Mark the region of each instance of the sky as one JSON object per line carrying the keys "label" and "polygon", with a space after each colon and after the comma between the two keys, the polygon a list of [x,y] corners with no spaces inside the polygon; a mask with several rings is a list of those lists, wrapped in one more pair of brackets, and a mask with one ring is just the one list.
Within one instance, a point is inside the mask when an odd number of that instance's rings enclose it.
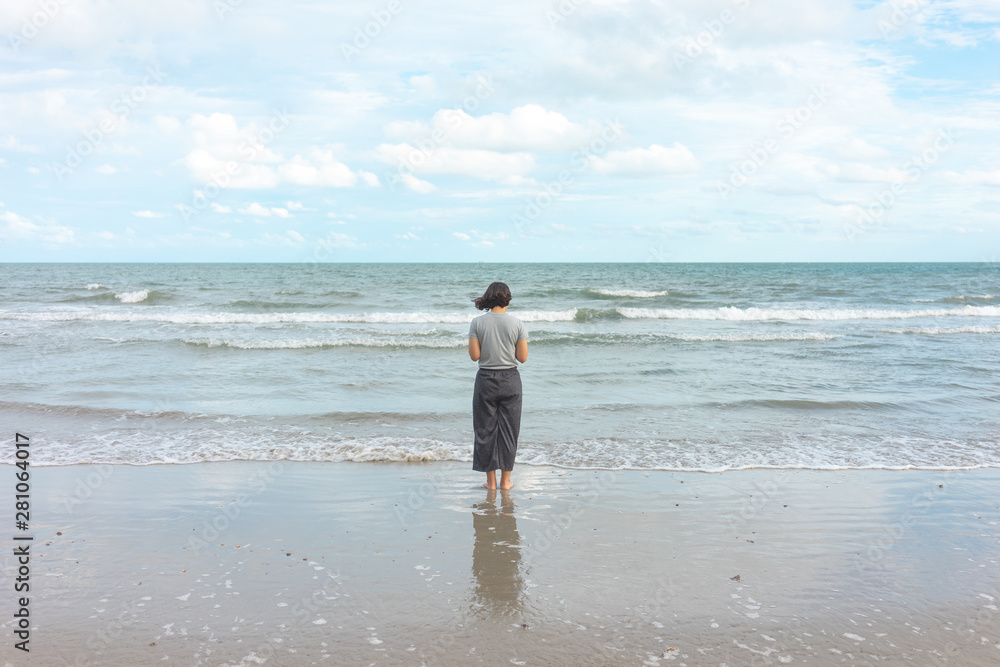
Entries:
{"label": "sky", "polygon": [[998,261],[1000,254],[1000,5],[996,0],[895,0],[886,3],[819,0],[531,0],[526,2],[178,0],[5,0],[0,6],[0,261],[100,262],[625,262]]}

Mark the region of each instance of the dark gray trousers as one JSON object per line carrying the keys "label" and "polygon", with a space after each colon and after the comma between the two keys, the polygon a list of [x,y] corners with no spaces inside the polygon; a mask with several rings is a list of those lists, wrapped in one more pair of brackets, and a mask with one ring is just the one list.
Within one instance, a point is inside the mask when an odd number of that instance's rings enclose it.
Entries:
{"label": "dark gray trousers", "polygon": [[522,387],[520,375],[516,366],[508,369],[479,369],[476,376],[473,400],[473,416],[475,441],[473,456],[473,470],[481,472],[500,470],[512,471],[515,459],[520,423],[522,400]]}

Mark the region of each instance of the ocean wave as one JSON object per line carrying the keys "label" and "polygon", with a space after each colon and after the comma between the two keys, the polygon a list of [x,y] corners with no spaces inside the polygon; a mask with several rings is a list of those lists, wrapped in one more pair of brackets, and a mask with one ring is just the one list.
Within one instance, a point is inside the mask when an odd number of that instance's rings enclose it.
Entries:
{"label": "ocean wave", "polygon": [[[372,330],[370,335],[319,338],[251,339],[206,337],[202,338],[154,338],[142,337],[120,338],[96,335],[93,339],[117,344],[140,343],[161,344],[167,342],[178,342],[197,347],[251,350],[274,350],[319,349],[346,347],[392,348],[463,348],[467,346],[467,338],[463,335],[457,338],[454,332],[429,331],[395,332],[389,334]],[[573,344],[660,344],[671,341],[740,343],[745,342],[768,342],[825,341],[842,337],[838,335],[812,332],[687,334],[657,333],[636,334],[611,332],[590,333],[533,331],[530,338],[532,345]]]}
{"label": "ocean wave", "polygon": [[621,289],[617,290],[599,289],[584,289],[582,292],[595,295],[599,298],[604,297],[650,298],[668,295],[668,290],[658,291],[650,291]]}
{"label": "ocean wave", "polygon": [[591,342],[612,344],[625,343],[651,343],[656,344],[668,341],[695,342],[776,342],[821,341],[837,339],[840,335],[815,332],[792,332],[768,333],[739,332],[692,334],[656,332],[634,333],[605,332],[597,333],[575,332],[537,332],[533,331],[529,340],[532,344],[547,343],[587,343]]}
{"label": "ocean wave", "polygon": [[[575,334],[536,335],[532,339],[532,344],[564,342],[590,342],[614,344],[624,342],[639,343],[643,342],[656,343],[666,340],[689,342],[774,342],[823,341],[835,339],[840,336],[811,332],[803,333],[745,334],[738,333],[697,335],[675,334],[609,334],[592,336]],[[227,347],[239,349],[297,349],[353,346],[368,347],[458,348],[467,346],[467,341],[464,337],[457,340],[415,340],[396,337],[382,338],[368,337],[339,339],[317,339],[262,341],[240,341],[209,339],[185,340],[187,344],[211,347]]]}
{"label": "ocean wave", "polygon": [[328,308],[333,305],[338,305],[327,302],[314,303],[302,302],[289,302],[273,301],[254,299],[241,299],[233,301],[224,304],[223,307],[251,310],[286,310],[299,308],[316,310],[317,309]]}
{"label": "ocean wave", "polygon": [[665,336],[673,339],[690,342],[779,342],[810,341],[822,341],[831,340],[841,337],[837,335],[814,332],[803,332],[801,333],[760,333],[756,334],[750,333],[708,334],[702,335],[670,334]]}
{"label": "ocean wave", "polygon": [[328,290],[320,293],[320,296],[333,296],[345,298],[356,298],[365,296],[363,292],[352,290]]}
{"label": "ocean wave", "polygon": [[[457,415],[424,413],[350,412],[262,418],[238,415],[193,413],[164,410],[128,410],[68,405],[0,402],[0,412],[7,420],[45,423],[45,446],[32,456],[32,465],[117,464],[139,465],[191,463],[213,461],[434,462],[471,461],[471,443],[438,437],[416,437],[409,433],[393,435],[383,430],[397,424],[435,429],[435,424],[452,422]],[[763,437],[717,436],[709,433],[693,438],[629,437],[581,437],[544,441],[523,438],[518,447],[518,463],[579,469],[629,469],[715,472],[756,468],[833,470],[844,469],[949,469],[1000,468],[1000,444],[992,428],[979,437],[970,438],[869,433],[774,433]],[[804,401],[771,401],[768,407],[800,409],[809,411],[825,409],[829,404]],[[837,400],[835,407],[893,409],[891,404]],[[369,433],[344,433],[345,427],[355,428],[355,421]],[[9,452],[0,455],[0,463],[14,462]]]}
{"label": "ocean wave", "polygon": [[145,305],[153,303],[163,303],[172,300],[171,295],[166,292],[150,289],[143,289],[130,292],[119,292],[107,291],[89,294],[75,294],[66,296],[58,300],[58,303],[78,303],[82,305],[123,304],[131,305],[141,303]]}
{"label": "ocean wave", "polygon": [[115,293],[115,298],[124,303],[133,304],[145,301],[150,295],[150,290],[146,289],[131,292]]}
{"label": "ocean wave", "polygon": [[933,335],[970,334],[996,334],[1000,333],[1000,326],[972,325],[967,326],[951,327],[915,327],[903,329],[879,329],[881,333],[902,334]]}
{"label": "ocean wave", "polygon": [[104,292],[89,294],[71,294],[58,299],[56,303],[61,303],[71,304],[75,303],[84,304],[92,304],[96,305],[103,304],[113,304],[120,303],[113,292]]}
{"label": "ocean wave", "polygon": [[944,302],[963,303],[969,301],[977,301],[992,300],[998,298],[997,295],[989,294],[981,294],[979,295],[961,295],[945,297],[937,299],[914,299],[914,303],[929,303]]}
{"label": "ocean wave", "polygon": [[87,290],[110,289],[110,286],[105,285],[97,283],[87,284],[86,288]]}
{"label": "ocean wave", "polygon": [[407,438],[385,437],[355,438],[319,437],[308,434],[296,434],[269,429],[256,434],[208,428],[196,428],[183,431],[183,439],[192,438],[191,442],[204,442],[200,438],[213,438],[225,434],[225,439],[213,445],[185,445],[177,441],[178,434],[171,435],[158,432],[132,431],[120,433],[105,433],[71,443],[56,440],[43,456],[33,457],[32,464],[37,466],[91,464],[149,465],[231,461],[373,462],[471,461],[471,446],[425,438]]}
{"label": "ocean wave", "polygon": [[1000,317],[1000,306],[965,306],[960,308],[940,309],[889,310],[885,309],[775,309],[724,307],[712,309],[649,309],[620,307],[616,309],[623,317],[630,319],[670,319],[693,320],[750,321],[765,321],[770,320],[785,321],[808,320],[828,321],[835,320],[872,320],[947,317]]}
{"label": "ocean wave", "polygon": [[447,341],[407,340],[396,337],[386,338],[362,337],[337,339],[312,339],[266,340],[257,341],[247,340],[205,339],[189,339],[182,341],[189,345],[212,348],[219,347],[247,350],[310,349],[321,349],[341,347],[363,347],[386,348],[398,347],[413,348],[453,348],[464,347],[468,344],[465,339]]}
{"label": "ocean wave", "polygon": [[[408,324],[439,323],[468,324],[478,313],[395,313],[391,312],[375,313],[237,313],[233,312],[211,313],[181,312],[138,312],[90,311],[75,311],[23,312],[0,311],[0,320],[51,321],[161,322],[179,324],[244,324],[297,323],[392,323]],[[576,315],[576,308],[563,311],[519,311],[514,315],[524,322],[541,321],[572,321]]]}
{"label": "ocean wave", "polygon": [[878,411],[893,411],[905,409],[905,405],[900,403],[873,401],[836,400],[779,399],[749,399],[726,403],[715,404],[714,409],[739,409],[760,407],[787,410],[855,410]]}
{"label": "ocean wave", "polygon": [[624,317],[619,310],[614,308],[608,309],[601,309],[579,308],[574,310],[573,321],[580,323],[603,320],[620,320]]}
{"label": "ocean wave", "polygon": [[[518,464],[588,470],[655,470],[685,472],[718,472],[753,469],[798,469],[821,470],[877,469],[890,470],[945,470],[1000,468],[1000,457],[995,440],[969,441],[877,437],[860,437],[790,439],[782,442],[700,442],[615,438],[592,438],[567,442],[520,442],[518,450]],[[365,462],[378,463],[471,462],[471,445],[432,438],[382,436],[348,437],[269,427],[243,428],[220,420],[216,427],[199,426],[176,431],[154,427],[111,430],[63,437],[49,434],[46,447],[31,461],[36,466],[91,464],[159,465],[228,461]]]}
{"label": "ocean wave", "polygon": [[[1000,317],[1000,306],[967,306],[956,308],[899,310],[877,309],[784,309],[721,307],[712,309],[659,309],[622,307],[607,309],[574,308],[555,311],[517,311],[510,314],[525,322],[587,322],[603,320],[647,319],[741,321],[819,321],[981,317]],[[479,313],[435,312],[291,313],[191,312],[180,311],[166,312],[74,310],[33,312],[0,311],[0,320],[64,321],[162,322],[180,324],[215,324],[336,323],[413,324],[438,323],[467,324]],[[149,289],[115,296],[120,299],[150,300],[159,294]]]}

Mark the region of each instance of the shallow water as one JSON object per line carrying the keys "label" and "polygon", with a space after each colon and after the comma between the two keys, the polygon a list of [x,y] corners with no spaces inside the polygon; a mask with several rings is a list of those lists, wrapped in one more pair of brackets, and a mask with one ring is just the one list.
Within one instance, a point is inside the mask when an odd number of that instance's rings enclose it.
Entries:
{"label": "shallow water", "polygon": [[304,265],[154,264],[0,264],[0,353],[8,370],[0,379],[0,423],[45,438],[35,463],[180,463],[209,460],[471,460],[471,395],[476,366],[466,355],[468,322],[477,314],[470,303],[492,280],[505,280],[515,294],[509,312],[526,322],[531,358],[521,369],[525,398],[518,459],[521,463],[589,467],[717,471],[750,467],[859,468],[968,468],[1000,466],[1000,271],[994,264],[702,265],[646,264],[352,264]]}

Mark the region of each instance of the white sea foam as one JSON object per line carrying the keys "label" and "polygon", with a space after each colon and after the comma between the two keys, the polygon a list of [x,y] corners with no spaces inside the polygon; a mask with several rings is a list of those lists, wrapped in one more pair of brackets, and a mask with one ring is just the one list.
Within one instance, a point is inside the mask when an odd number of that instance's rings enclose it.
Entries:
{"label": "white sea foam", "polygon": [[883,333],[902,334],[935,335],[972,334],[996,334],[1000,333],[1000,326],[974,325],[950,327],[916,327],[901,329],[884,329],[878,330]]}
{"label": "white sea foam", "polygon": [[278,340],[233,340],[208,338],[202,339],[186,339],[182,341],[188,344],[209,347],[225,347],[237,349],[254,350],[302,349],[351,346],[362,347],[405,347],[428,348],[447,348],[466,347],[467,340],[443,340],[435,341],[404,339],[397,337],[376,338],[372,337],[352,337],[339,339],[300,339]]}
{"label": "white sea foam", "polygon": [[[518,450],[518,463],[575,469],[650,470],[717,472],[758,468],[832,470],[863,469],[906,470],[912,469],[950,470],[1000,467],[1000,454],[995,440],[970,441],[881,437],[867,438],[827,436],[800,441],[699,442],[611,438],[589,438],[575,441],[551,443],[520,442]],[[32,465],[113,464],[144,465],[243,460],[258,461],[366,462],[471,462],[471,445],[426,438],[377,436],[355,438],[260,428],[199,428],[175,432],[170,429],[132,429],[124,430],[105,429],[97,435],[81,432],[65,442],[53,436]]]}
{"label": "white sea foam", "polygon": [[[456,312],[432,313],[425,312],[407,313],[382,312],[366,313],[300,313],[170,312],[108,311],[82,309],[42,312],[0,311],[0,320],[65,321],[161,322],[183,324],[357,323],[421,324],[426,323],[468,323],[477,314]],[[879,309],[774,309],[723,307],[712,309],[657,309],[620,307],[614,310],[627,319],[660,319],[738,321],[811,321],[912,319],[944,317],[1000,317],[1000,306],[964,306],[954,308],[901,310]],[[558,311],[519,311],[513,314],[524,322],[554,321],[573,321],[578,313],[577,308]],[[124,302],[139,302],[148,297],[148,289],[137,292],[115,295]]]}
{"label": "white sea foam", "polygon": [[640,298],[649,298],[653,297],[664,296],[668,294],[667,290],[659,291],[653,291],[631,290],[626,289],[618,290],[594,289],[593,292],[609,296],[629,297]]}
{"label": "white sea foam", "polygon": [[[228,324],[317,323],[386,323],[390,324],[453,323],[468,323],[478,314],[474,313],[394,313],[390,312],[374,313],[245,313],[223,312],[209,313],[187,312],[158,312],[74,310],[73,311],[23,312],[0,311],[0,320],[55,321],[162,322],[180,324]],[[577,309],[569,309],[562,311],[519,311],[516,315],[521,321],[573,321]]]}
{"label": "white sea foam", "polygon": [[[587,470],[660,470],[694,472],[761,469],[848,470],[962,470],[1000,466],[995,442],[983,442],[974,447],[962,442],[924,443],[916,447],[887,441],[882,443],[857,442],[848,448],[836,443],[804,443],[800,446],[764,447],[753,443],[691,447],[682,443],[629,441],[592,440],[554,444],[521,443],[518,448],[519,464]],[[142,433],[104,434],[71,443],[54,439],[33,465],[115,464],[136,465],[180,464],[216,461],[416,462],[468,462],[472,460],[470,445],[419,438],[372,437],[355,439],[270,437],[200,429],[177,436],[144,437]]]}
{"label": "white sea foam", "polygon": [[96,283],[92,283],[94,284],[88,284],[85,289],[92,290],[96,290],[104,288],[109,288],[109,286],[104,285]]}
{"label": "white sea foam", "polygon": [[698,335],[672,334],[665,336],[673,339],[690,342],[754,342],[799,341],[819,341],[830,340],[840,337],[836,335],[813,332],[798,333],[748,334],[739,333]]}
{"label": "white sea foam", "polygon": [[186,432],[185,441],[189,437],[210,437],[216,442],[196,445],[185,444],[166,434],[147,436],[137,433],[120,438],[112,434],[99,435],[85,443],[49,448],[50,457],[43,461],[32,461],[44,465],[66,465],[85,462],[108,464],[150,465],[155,464],[180,464],[213,461],[246,460],[266,461],[387,462],[471,461],[471,448],[467,445],[422,438],[371,437],[362,439],[345,438],[300,437],[294,442],[286,432],[283,439],[232,431],[226,432],[224,440],[214,440],[223,433],[207,429],[197,429],[194,433]]}
{"label": "white sea foam", "polygon": [[942,317],[1000,317],[1000,306],[965,306],[960,308],[899,310],[883,309],[774,309],[723,307],[712,309],[657,309],[620,307],[616,309],[623,317],[631,319],[670,319],[693,320],[755,321],[773,320],[778,321],[813,320],[825,321],[836,320],[865,320],[908,319]]}
{"label": "white sea foam", "polygon": [[[96,336],[92,339],[116,344],[135,343],[162,343],[172,340],[195,346],[211,348],[227,348],[247,350],[275,350],[318,349],[331,347],[412,348],[444,349],[463,348],[468,344],[464,336],[443,338],[438,331],[399,332],[395,335],[371,335],[313,338],[273,338],[259,339],[211,337],[164,339],[141,337],[120,338],[103,336]],[[636,334],[591,334],[546,332],[534,332],[535,343],[590,342],[613,344],[623,342],[656,344],[663,341],[704,342],[775,342],[822,341],[840,338],[840,335],[815,332],[685,334],[658,333]],[[427,336],[436,334],[436,339]]]}
{"label": "white sea foam", "polygon": [[998,297],[996,295],[990,294],[981,294],[979,295],[960,295],[935,299],[914,299],[913,302],[918,303],[932,303],[942,301],[964,301],[972,299],[979,300],[993,299]]}
{"label": "white sea foam", "polygon": [[149,289],[141,290],[130,292],[116,293],[115,297],[123,303],[139,303],[146,300],[149,296]]}

